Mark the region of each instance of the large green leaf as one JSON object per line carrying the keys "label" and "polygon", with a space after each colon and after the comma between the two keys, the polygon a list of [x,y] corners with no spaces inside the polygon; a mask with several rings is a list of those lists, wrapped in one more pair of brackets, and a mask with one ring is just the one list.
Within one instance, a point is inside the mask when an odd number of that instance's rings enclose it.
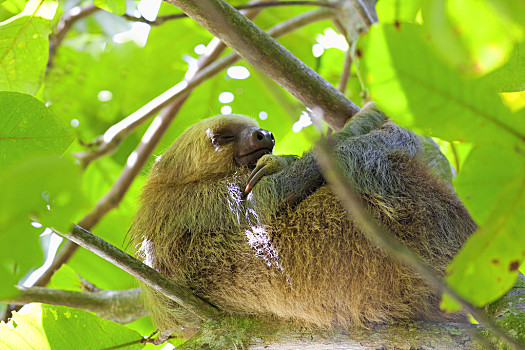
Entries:
{"label": "large green leaf", "polygon": [[2,151],[0,154],[0,170],[5,169],[14,163],[22,159],[44,154],[51,154],[60,155],[70,145],[74,138],[74,135],[71,128],[65,125],[44,104],[32,96],[20,93],[12,92],[0,92],[0,105],[2,108],[0,111],[0,148]]}
{"label": "large green leaf", "polygon": [[24,92],[34,95],[41,88],[48,59],[49,51],[49,43],[48,36],[51,31],[51,21],[55,14],[58,5],[57,1],[49,0],[30,0],[22,13],[10,19],[0,23],[0,90],[6,90]]}
{"label": "large green leaf", "polygon": [[126,9],[126,1],[124,0],[94,0],[93,3],[98,7],[104,10],[112,13],[116,15],[121,15],[125,13]]}
{"label": "large green leaf", "polygon": [[[460,188],[467,197],[471,195],[475,205],[481,207],[489,215],[485,225],[476,233],[470,237],[465,246],[450,265],[448,271],[447,281],[452,284],[457,292],[477,306],[483,306],[502,296],[506,291],[512,287],[525,257],[525,229],[523,225],[523,213],[525,213],[525,167],[522,155],[516,153],[511,150],[503,150],[490,147],[481,147],[472,151],[465,164],[465,169],[458,181],[462,182]],[[492,165],[487,168],[486,164]]]}
{"label": "large green leaf", "polygon": [[0,225],[0,246],[3,250],[0,256],[1,266],[12,268],[0,272],[0,277],[4,281],[1,285],[0,293],[10,294],[14,293],[13,285],[31,268],[42,263],[42,254],[37,237],[39,233],[30,225],[29,216],[35,215],[44,225],[53,226],[61,230],[68,230],[73,216],[82,206],[82,196],[79,188],[80,173],[78,167],[69,160],[59,159],[55,156],[51,155],[27,159],[0,173]]}
{"label": "large green leaf", "polygon": [[436,47],[437,53],[460,72],[467,75],[479,75],[490,71],[502,65],[508,58],[515,41],[521,38],[523,34],[523,29],[495,11],[487,1],[481,0],[445,0],[441,1],[425,1],[423,8],[424,26],[431,43]]}
{"label": "large green leaf", "polygon": [[408,127],[418,127],[426,133],[449,141],[514,142],[525,138],[525,120],[512,115],[496,93],[491,89],[478,81],[473,82],[462,79],[459,74],[435,58],[434,52],[430,49],[421,27],[413,24],[401,24],[397,26],[391,25],[374,26],[367,36],[361,39],[357,46],[357,52],[361,57],[358,62],[359,71],[374,100],[399,123]]}
{"label": "large green leaf", "polygon": [[4,250],[0,256],[2,270],[0,274],[3,281],[0,290],[1,295],[11,295],[15,293],[14,285],[31,268],[42,263],[42,254],[37,237],[39,233],[30,225],[29,216],[36,215],[40,221],[61,229],[68,229],[73,216],[80,206],[82,197],[79,190],[79,168],[68,159],[58,159],[74,138],[70,129],[61,123],[49,109],[32,96],[15,92],[0,92],[0,104],[2,108],[0,123],[0,197],[0,245]]}
{"label": "large green leaf", "polygon": [[481,81],[489,83],[499,92],[510,92],[525,91],[525,41],[522,41],[514,43],[514,48],[510,55],[510,56],[506,63],[502,66],[486,75],[480,78]]}
{"label": "large green leaf", "polygon": [[481,305],[497,298],[512,285],[525,250],[525,235],[520,216],[523,212],[524,193],[523,189],[525,164],[524,152],[525,118],[519,114],[511,114],[502,103],[498,95],[482,81],[465,81],[455,71],[435,58],[419,26],[407,24],[377,26],[370,31],[369,35],[358,42],[359,70],[372,96],[393,118],[406,126],[415,127],[449,141],[460,140],[473,143],[475,147],[464,164],[457,178],[458,191],[472,215],[481,226],[480,232],[471,237],[452,265],[448,280],[457,291],[477,305]]}
{"label": "large green leaf", "polygon": [[379,22],[384,23],[398,23],[407,22],[411,23],[416,22],[416,18],[421,9],[422,4],[422,0],[379,0],[376,5],[376,10]]}
{"label": "large green leaf", "polygon": [[105,320],[85,311],[59,306],[36,304],[29,304],[19,312],[14,314],[9,322],[0,324],[0,349],[13,350],[31,349],[50,350],[58,349],[65,350],[70,349],[78,350],[105,349],[120,346],[130,349],[142,349],[145,344],[135,343],[143,337],[135,331],[111,321]]}

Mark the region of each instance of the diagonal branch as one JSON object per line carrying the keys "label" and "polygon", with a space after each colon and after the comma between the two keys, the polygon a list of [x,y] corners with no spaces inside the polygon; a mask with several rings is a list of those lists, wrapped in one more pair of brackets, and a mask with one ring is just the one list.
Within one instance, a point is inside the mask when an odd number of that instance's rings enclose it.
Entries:
{"label": "diagonal branch", "polygon": [[[154,99],[126,118],[109,128],[102,137],[97,138],[101,140],[98,147],[91,150],[75,154],[85,168],[92,161],[112,152],[116,149],[123,139],[139,126],[150,118],[163,108],[169,104],[179,100],[189,91],[233,64],[241,58],[235,53],[230,53],[201,70],[190,80],[179,83]],[[268,34],[274,37],[279,37],[288,33],[302,26],[334,16],[333,11],[327,8],[310,11],[277,25],[268,30]]]}
{"label": "diagonal branch", "polygon": [[322,110],[325,120],[332,129],[339,130],[347,120],[361,109],[310,68],[300,61],[281,45],[223,0],[165,0],[180,9],[215,36],[237,52],[240,56],[280,85],[311,109]]}
{"label": "diagonal branch", "polygon": [[[134,128],[162,109],[156,120],[148,129],[137,149],[132,153],[120,176],[108,193],[99,200],[91,212],[79,221],[79,225],[89,230],[93,228],[104,215],[119,204],[135,177],[140,171],[167,128],[189,95],[191,88],[167,98],[168,101],[160,103],[142,116],[138,116],[138,120],[132,123]],[[217,73],[238,59],[234,53],[224,57],[224,67],[217,65],[208,67],[222,52],[225,46],[213,39],[209,46],[211,51],[199,59],[195,75],[187,73],[186,84],[196,86],[205,80],[209,75],[211,71]],[[46,285],[56,270],[73,256],[78,246],[70,241],[66,241],[58,252],[52,264],[40,277],[34,285],[41,286]],[[330,10],[325,8],[298,17],[273,28],[275,35],[282,35],[292,30],[316,20],[327,18],[331,14]],[[129,127],[124,127],[120,136],[128,134],[132,128],[131,124]],[[111,149],[103,152],[109,153]],[[95,158],[102,156],[98,154]]]}
{"label": "diagonal branch", "polygon": [[366,237],[378,247],[384,250],[391,256],[397,259],[416,272],[437,290],[443,293],[447,293],[463,306],[478,322],[486,327],[499,337],[503,339],[514,348],[519,349],[524,349],[517,341],[508,335],[493,323],[489,319],[483,311],[477,308],[461,297],[447,285],[445,281],[436,275],[426,262],[425,262],[407,246],[398,240],[387,230],[379,226],[372,216],[368,213],[357,196],[350,182],[345,179],[343,174],[338,170],[335,164],[330,147],[326,143],[319,146],[318,150],[320,155],[317,159],[329,184],[333,187],[333,192],[336,193],[346,211],[350,215],[357,225],[366,235]]}
{"label": "diagonal branch", "polygon": [[74,225],[71,233],[63,233],[53,230],[57,234],[85,248],[125,271],[156,290],[169,297],[187,310],[191,312],[201,319],[205,320],[218,314],[218,310],[213,306],[204,300],[196,296],[190,291],[182,287],[152,268],[148,266],[126,253],[87,231],[78,225]]}
{"label": "diagonal branch", "polygon": [[39,287],[27,287],[17,286],[20,292],[16,297],[9,299],[1,299],[0,302],[15,305],[21,305],[36,302],[54,305],[59,305],[82,309],[87,311],[96,313],[100,317],[105,318],[120,323],[128,323],[145,316],[149,314],[140,298],[140,288],[125,290],[102,290],[94,292],[89,292],[71,291]]}

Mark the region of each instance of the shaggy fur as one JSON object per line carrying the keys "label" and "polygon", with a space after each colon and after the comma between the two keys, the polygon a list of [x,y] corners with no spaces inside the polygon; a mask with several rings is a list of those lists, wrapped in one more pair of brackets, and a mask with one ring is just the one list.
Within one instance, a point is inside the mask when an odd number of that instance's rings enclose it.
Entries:
{"label": "shaggy fur", "polygon": [[[280,158],[283,169],[260,180],[246,199],[241,196],[251,169],[235,167],[231,145],[217,148],[209,141],[215,131],[227,124],[255,126],[255,121],[243,116],[218,116],[197,123],[181,135],[154,166],[142,195],[142,203],[131,229],[131,235],[137,256],[151,266],[227,312],[275,316],[321,326],[367,325],[371,322],[387,322],[402,318],[442,320],[455,319],[440,312],[438,306],[439,296],[413,272],[371,244],[354,225],[323,178],[311,152],[298,159]],[[334,154],[341,169],[378,222],[413,249],[442,276],[447,265],[476,226],[448,183],[437,175],[445,173],[443,169],[434,167],[436,155],[423,154],[423,140],[390,122],[372,106],[357,115],[334,138]],[[181,326],[197,325],[198,321],[174,303],[146,286],[142,286],[155,324],[162,330],[176,331]],[[259,161],[270,162],[277,156],[266,156]]]}

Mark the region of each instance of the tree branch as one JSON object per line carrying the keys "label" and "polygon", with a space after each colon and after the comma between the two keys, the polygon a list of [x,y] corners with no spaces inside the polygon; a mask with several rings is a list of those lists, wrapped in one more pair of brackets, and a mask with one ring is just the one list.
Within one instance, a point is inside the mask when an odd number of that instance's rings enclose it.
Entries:
{"label": "tree branch", "polygon": [[446,293],[462,304],[466,311],[470,313],[477,321],[499,337],[505,340],[506,343],[517,349],[523,349],[523,347],[493,323],[489,319],[486,314],[461,297],[454,291],[439,277],[434,272],[423,260],[408,247],[395,238],[390,232],[378,225],[374,219],[366,210],[357,196],[349,181],[346,181],[343,175],[335,165],[329,145],[322,143],[318,149],[320,155],[317,160],[323,170],[323,174],[346,210],[358,227],[364,232],[368,239],[378,247],[386,251],[388,255],[395,258],[414,270],[431,285],[441,293]]}
{"label": "tree branch", "polygon": [[135,258],[89,232],[78,225],[74,225],[71,233],[62,233],[54,229],[52,230],[57,234],[92,252],[121,269],[158,291],[172,299],[187,310],[191,312],[201,319],[206,320],[211,317],[217,316],[219,312],[215,307],[174,282],[157,271],[141,262]]}
{"label": "tree branch", "polygon": [[125,290],[102,290],[94,292],[84,292],[70,291],[40,287],[27,287],[17,286],[21,293],[14,298],[1,300],[0,303],[5,303],[17,305],[23,305],[29,303],[36,302],[54,305],[59,305],[82,309],[90,312],[94,312],[100,317],[120,323],[128,323],[140,318],[149,315],[140,297],[140,288]]}
{"label": "tree branch", "polygon": [[[92,161],[112,152],[116,149],[123,139],[139,126],[150,118],[161,109],[167,105],[180,99],[189,91],[233,64],[241,58],[235,53],[230,53],[201,70],[190,81],[182,81],[148,103],[126,118],[109,128],[103,136],[96,138],[102,141],[96,149],[74,154],[85,167]],[[305,25],[331,17],[334,13],[329,9],[320,9],[307,12],[289,20],[279,24],[268,30],[268,34],[277,38]]]}
{"label": "tree branch", "polygon": [[67,34],[74,24],[79,20],[89,16],[101,9],[92,4],[91,4],[83,7],[75,7],[71,9],[67,15],[61,17],[59,22],[51,39],[50,46],[48,62],[48,67],[52,67],[52,62],[57,49],[65,38]]}
{"label": "tree branch", "polygon": [[300,61],[272,38],[228,4],[222,0],[165,0],[180,9],[234,50],[242,57],[255,67],[280,85],[311,109],[321,109],[325,120],[333,130],[338,130],[343,126],[346,120],[361,110],[357,106],[310,68]]}
{"label": "tree branch", "polygon": [[[317,6],[322,7],[337,8],[338,6],[337,4],[330,2],[323,1],[299,0],[291,0],[289,1],[268,1],[235,6],[234,8],[238,10],[257,9],[269,8],[273,7],[292,6],[302,5],[305,6]],[[150,21],[143,17],[136,17],[126,14],[122,16],[129,21],[137,22],[146,23],[153,26],[158,26],[163,24],[168,21],[176,19],[186,18],[188,17],[184,12],[179,14],[174,14],[161,16],[157,17],[154,21]]]}
{"label": "tree branch", "polygon": [[[191,88],[187,90],[165,96],[166,100],[158,101],[146,108],[144,115],[135,113],[124,123],[131,122],[129,126],[125,126],[115,134],[120,139],[130,133],[132,129],[136,127],[163,108],[156,120],[148,129],[142,141],[129,158],[135,158],[132,162],[128,161],[120,176],[108,193],[99,200],[93,210],[77,223],[88,230],[92,229],[105,214],[118,205],[134,179],[141,169],[175,116],[189,95]],[[218,64],[210,66],[211,62],[218,57],[226,46],[213,39],[209,46],[211,48],[210,52],[202,56],[198,61],[196,71],[187,73],[183,83],[194,87],[239,59],[236,54],[231,54],[224,57],[222,61],[223,66]],[[294,29],[317,20],[327,18],[331,15],[331,11],[325,8],[304,14],[274,27],[273,31],[275,35],[283,35]],[[43,286],[47,284],[52,276],[59,267],[73,256],[78,246],[70,241],[66,241],[58,252],[52,264],[36,281],[35,286]],[[104,150],[102,154],[110,153],[111,148]],[[121,141],[115,141],[117,145]],[[101,154],[94,158],[99,158]]]}

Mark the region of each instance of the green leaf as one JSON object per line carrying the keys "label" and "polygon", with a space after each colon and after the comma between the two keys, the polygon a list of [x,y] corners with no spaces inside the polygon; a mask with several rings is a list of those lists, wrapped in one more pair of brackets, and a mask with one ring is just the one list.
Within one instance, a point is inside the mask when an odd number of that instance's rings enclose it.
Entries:
{"label": "green leaf", "polygon": [[82,283],[79,276],[74,269],[73,269],[67,264],[63,264],[53,275],[50,281],[46,287],[50,288],[73,291],[83,291],[81,287]]}
{"label": "green leaf", "polygon": [[424,26],[431,42],[437,50],[438,54],[442,57],[457,70],[466,75],[479,75],[491,71],[506,62],[513,47],[514,41],[520,39],[523,34],[523,29],[499,15],[487,1],[473,0],[463,0],[459,1],[448,0],[444,1],[424,1],[423,12]]}
{"label": "green leaf", "polygon": [[525,3],[521,0],[507,0],[503,1],[499,0],[487,0],[490,5],[503,17],[508,20],[513,21],[517,25],[521,26],[522,29],[525,30]]}
{"label": "green leaf", "polygon": [[519,192],[514,191],[516,186],[516,180],[519,184],[525,171],[525,159],[518,147],[510,143],[506,145],[499,144],[495,145],[487,144],[478,146],[470,152],[461,171],[458,176],[455,183],[457,190],[465,205],[475,217],[477,223],[482,226],[489,224],[493,218],[495,211],[505,214],[508,210],[502,210],[506,204],[514,202]]}
{"label": "green leaf", "polygon": [[379,0],[376,5],[376,10],[378,18],[380,23],[392,23],[407,22],[412,23],[416,22],[416,18],[420,10],[421,10],[422,0]]}
{"label": "green leaf", "polygon": [[447,280],[457,293],[477,306],[483,306],[496,300],[512,287],[519,273],[519,268],[525,257],[525,230],[523,226],[523,214],[525,210],[525,176],[523,165],[521,169],[522,173],[520,177],[513,179],[500,194],[498,205],[487,224],[469,238],[464,247],[449,266]]}
{"label": "green leaf", "polygon": [[505,142],[509,139],[525,139],[525,120],[511,114],[498,95],[491,89],[482,83],[463,80],[456,72],[436,59],[434,52],[430,49],[420,26],[412,24],[374,26],[367,36],[359,40],[357,47],[359,72],[372,97],[394,120],[406,127],[416,127],[424,132],[448,141],[491,142]]}
{"label": "green leaf", "polygon": [[465,200],[465,204],[470,211],[477,214],[476,219],[482,226],[480,230],[471,236],[449,267],[447,280],[458,293],[479,307],[495,300],[504,294],[513,284],[517,276],[519,267],[525,257],[525,229],[523,225],[523,214],[525,210],[525,161],[518,149],[510,146],[506,149],[499,146],[484,145],[476,148],[470,153],[457,180],[458,192]]}
{"label": "green leaf", "polygon": [[5,267],[0,273],[0,277],[3,282],[0,288],[0,292],[10,296],[14,291],[12,287],[31,268],[42,263],[42,252],[40,248],[38,236],[43,230],[37,231],[30,225],[29,216],[36,215],[39,221],[46,226],[53,226],[61,230],[69,229],[74,214],[81,208],[82,196],[79,190],[80,170],[70,161],[52,155],[27,159],[0,173],[0,228],[0,245],[3,249],[0,259],[0,266]]}
{"label": "green leaf", "polygon": [[521,113],[511,114],[501,101],[500,97],[480,81],[465,81],[452,69],[436,60],[423,35],[420,27],[410,24],[402,24],[397,26],[385,25],[374,27],[365,38],[359,41],[357,51],[360,55],[359,70],[366,83],[373,98],[396,120],[407,126],[416,127],[447,140],[463,140],[473,143],[475,147],[465,162],[457,178],[458,191],[472,215],[481,227],[480,232],[473,235],[451,265],[448,281],[459,294],[479,306],[495,299],[511,287],[525,252],[525,238],[521,215],[525,212],[523,188],[525,169],[524,149],[525,121]]}
{"label": "green leaf", "polygon": [[125,13],[126,9],[126,1],[124,0],[94,0],[93,2],[95,6],[96,6],[104,10],[112,13],[116,15],[121,15]]}
{"label": "green leaf", "polygon": [[37,304],[28,304],[19,312],[15,312],[9,322],[0,324],[0,349],[12,350],[29,349],[38,349],[43,350],[50,349],[69,349],[80,350],[103,349],[125,345],[125,349],[143,349],[143,344],[128,344],[139,340],[143,337],[137,332],[114,322],[103,319],[85,311],[66,307]]}
{"label": "green leaf", "polygon": [[0,23],[0,90],[6,90],[24,92],[34,95],[41,87],[43,81],[49,54],[49,43],[48,36],[51,31],[51,22],[57,9],[58,3],[52,0],[30,0],[22,13],[10,19]]}
{"label": "green leaf", "polygon": [[441,301],[440,304],[440,308],[449,312],[453,312],[461,310],[462,306],[462,304],[457,301],[447,293],[443,293]]}
{"label": "green leaf", "polygon": [[525,91],[525,41],[520,42],[515,42],[513,51],[511,53],[509,58],[505,64],[497,69],[480,78],[482,82],[490,84],[499,92],[510,92]]}
{"label": "green leaf", "polygon": [[0,170],[5,169],[17,161],[42,154],[51,154],[60,155],[70,145],[74,138],[74,135],[70,128],[66,126],[41,102],[32,96],[20,93],[12,92],[0,92],[0,105],[2,108],[0,115],[0,148],[3,152],[0,155]]}

